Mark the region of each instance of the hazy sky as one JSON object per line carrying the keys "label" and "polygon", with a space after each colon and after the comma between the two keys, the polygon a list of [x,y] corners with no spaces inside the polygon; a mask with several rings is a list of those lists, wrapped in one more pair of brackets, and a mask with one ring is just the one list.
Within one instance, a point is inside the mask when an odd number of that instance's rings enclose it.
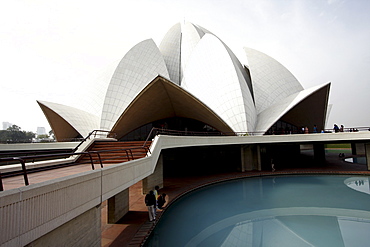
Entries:
{"label": "hazy sky", "polygon": [[370,117],[368,109],[370,101],[370,1],[366,0],[190,0],[156,0],[78,1],[43,0],[25,1],[13,0],[0,2],[0,122],[10,122],[19,126],[24,130],[35,132],[37,127],[45,127],[50,130],[48,123],[35,100],[44,100],[79,107],[81,98],[79,92],[88,92],[90,86],[111,65],[119,61],[132,46],[145,39],[152,38],[158,45],[164,35],[175,23],[187,21],[200,25],[214,33],[228,45],[243,63],[247,63],[242,50],[244,46],[254,48],[276,59],[292,72],[305,88],[331,82],[330,102],[333,106],[327,126],[331,128],[334,123],[343,124],[347,127],[370,126]]}

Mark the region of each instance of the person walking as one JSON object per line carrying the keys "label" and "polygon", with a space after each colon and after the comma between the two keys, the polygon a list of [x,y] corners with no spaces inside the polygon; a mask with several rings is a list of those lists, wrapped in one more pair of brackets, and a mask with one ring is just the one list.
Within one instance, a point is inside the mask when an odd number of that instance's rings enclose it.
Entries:
{"label": "person walking", "polygon": [[150,222],[154,221],[156,219],[155,214],[154,208],[156,207],[156,199],[153,191],[150,191],[145,197],[145,203],[148,209],[149,217]]}

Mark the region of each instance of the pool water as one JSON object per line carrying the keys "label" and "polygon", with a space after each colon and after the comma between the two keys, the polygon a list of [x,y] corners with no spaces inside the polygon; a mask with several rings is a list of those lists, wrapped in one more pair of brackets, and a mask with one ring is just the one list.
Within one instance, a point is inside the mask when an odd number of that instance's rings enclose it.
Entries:
{"label": "pool water", "polygon": [[286,177],[267,177],[239,179],[220,183],[201,188],[182,197],[169,206],[162,216],[145,245],[146,246],[252,246],[295,246],[357,246],[370,246],[370,196],[369,177],[331,176],[288,176]]}

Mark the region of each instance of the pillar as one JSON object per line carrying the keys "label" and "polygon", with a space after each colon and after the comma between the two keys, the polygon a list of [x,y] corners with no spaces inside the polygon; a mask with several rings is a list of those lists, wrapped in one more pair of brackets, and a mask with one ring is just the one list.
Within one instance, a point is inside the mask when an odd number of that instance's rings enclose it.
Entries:
{"label": "pillar", "polygon": [[154,190],[155,185],[156,186],[159,186],[159,188],[163,188],[163,155],[161,154],[157,162],[154,172],[150,175],[144,179],[142,181],[142,193],[145,194],[149,193],[150,190]]}
{"label": "pillar", "polygon": [[242,172],[256,170],[261,170],[261,159],[259,149],[259,145],[242,145],[241,148],[241,170]]}
{"label": "pillar", "polygon": [[363,143],[351,143],[352,153],[352,155],[365,155],[366,151],[365,153],[365,145],[367,144]]}
{"label": "pillar", "polygon": [[325,147],[324,143],[315,143],[314,145],[313,143],[314,158],[315,162],[321,164],[325,162]]}
{"label": "pillar", "polygon": [[118,222],[129,210],[129,187],[121,192],[112,197],[108,199],[108,223],[113,224]]}
{"label": "pillar", "polygon": [[367,170],[370,170],[370,143],[367,143],[363,146],[365,146],[366,159],[367,165]]}

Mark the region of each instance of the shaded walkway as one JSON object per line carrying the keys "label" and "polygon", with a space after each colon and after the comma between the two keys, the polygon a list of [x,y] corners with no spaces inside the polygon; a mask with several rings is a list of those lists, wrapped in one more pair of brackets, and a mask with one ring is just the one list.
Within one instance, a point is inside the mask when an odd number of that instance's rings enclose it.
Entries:
{"label": "shaded walkway", "polygon": [[[164,188],[159,191],[167,194],[167,201],[169,203],[186,192],[201,186],[216,182],[236,178],[269,175],[304,174],[339,174],[370,175],[370,171],[366,171],[366,165],[354,164],[345,162],[335,154],[326,154],[326,165],[315,167],[308,167],[300,169],[289,169],[279,170],[279,168],[274,172],[265,171],[263,172],[228,173],[222,174],[213,174],[204,176],[182,177],[164,178]],[[147,210],[144,201],[144,195],[141,194],[141,182],[130,187],[130,212],[122,218],[117,224],[107,224],[106,215],[106,205],[102,205],[102,247],[128,246],[132,247],[141,245],[153,228],[155,224],[149,222]],[[157,218],[160,218],[160,212]]]}

